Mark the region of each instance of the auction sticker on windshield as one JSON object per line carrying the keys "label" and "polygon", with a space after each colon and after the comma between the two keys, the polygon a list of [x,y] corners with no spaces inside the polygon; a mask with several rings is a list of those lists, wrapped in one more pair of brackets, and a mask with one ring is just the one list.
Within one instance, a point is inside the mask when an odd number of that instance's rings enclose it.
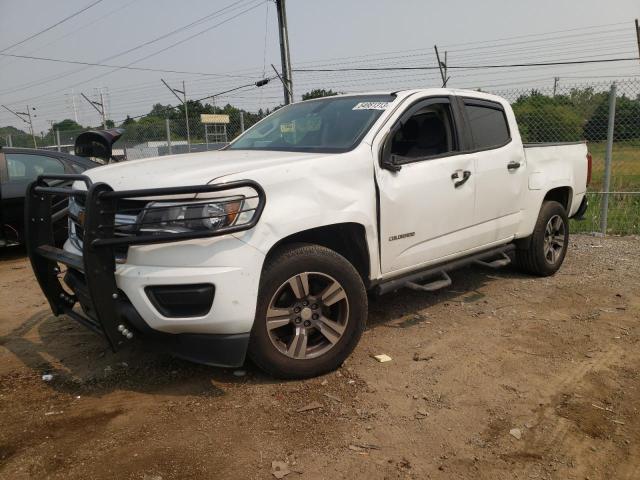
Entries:
{"label": "auction sticker on windshield", "polygon": [[385,110],[390,102],[360,102],[354,106],[352,110]]}

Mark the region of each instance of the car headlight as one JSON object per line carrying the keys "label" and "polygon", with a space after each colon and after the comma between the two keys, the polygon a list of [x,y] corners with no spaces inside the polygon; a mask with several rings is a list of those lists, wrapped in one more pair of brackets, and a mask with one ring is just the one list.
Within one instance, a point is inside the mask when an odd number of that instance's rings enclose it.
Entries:
{"label": "car headlight", "polygon": [[174,233],[181,232],[215,230],[235,224],[243,213],[243,205],[245,201],[243,195],[221,199],[198,200],[189,202],[149,202],[139,215],[137,223],[138,231],[142,233]]}

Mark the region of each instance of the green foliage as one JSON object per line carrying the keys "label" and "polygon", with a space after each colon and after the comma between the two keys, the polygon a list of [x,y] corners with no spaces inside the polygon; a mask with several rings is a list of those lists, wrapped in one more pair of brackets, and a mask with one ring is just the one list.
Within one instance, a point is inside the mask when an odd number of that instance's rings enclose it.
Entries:
{"label": "green foliage", "polygon": [[[155,104],[146,115],[136,120],[128,116],[120,126],[126,130],[119,143],[131,145],[148,141],[163,141],[167,139],[166,124],[166,119],[170,119],[171,140],[186,140],[186,122],[183,104],[174,108],[169,105]],[[200,120],[200,115],[213,113],[230,115],[230,122],[227,126],[227,136],[230,141],[240,134],[240,116],[243,111],[245,129],[250,127],[270,112],[261,109],[256,113],[244,111],[229,104],[221,107],[206,103],[189,100],[187,105],[191,138],[193,143],[201,143],[205,141],[205,129]]]}
{"label": "green foliage", "polygon": [[[593,142],[600,142],[606,140],[609,114],[608,91],[595,92],[593,88],[572,89],[568,95],[546,96],[533,89],[530,94],[522,96],[512,105],[517,118],[521,134],[525,142],[550,142],[587,140]],[[640,138],[640,98],[631,99],[623,95],[617,99],[614,140],[631,140]]]}
{"label": "green foliage", "polygon": [[302,95],[302,100],[308,100],[312,99],[325,97],[339,95],[341,92],[335,92],[329,88],[329,90],[323,89],[315,89]]}
{"label": "green foliage", "polygon": [[26,132],[10,125],[5,127],[0,127],[0,145],[4,146],[8,146],[8,136],[11,136],[11,142],[14,147],[33,147],[33,141],[30,135]]}
{"label": "green foliage", "polygon": [[520,97],[512,106],[517,119],[520,132],[524,142],[550,142],[577,141],[582,138],[583,130],[583,119],[573,106],[567,97],[550,97],[533,90],[530,95]]}
{"label": "green foliage", "polygon": [[65,119],[57,123],[53,123],[52,128],[53,131],[57,130],[61,131],[65,131],[82,130],[83,128],[82,126],[73,120],[69,119]]}
{"label": "green foliage", "polygon": [[[640,99],[632,100],[625,96],[621,96],[616,99],[616,107],[614,127],[614,140],[628,140],[640,138]],[[590,141],[604,141],[607,137],[609,110],[608,99],[606,99],[598,105],[585,127],[586,139]]]}

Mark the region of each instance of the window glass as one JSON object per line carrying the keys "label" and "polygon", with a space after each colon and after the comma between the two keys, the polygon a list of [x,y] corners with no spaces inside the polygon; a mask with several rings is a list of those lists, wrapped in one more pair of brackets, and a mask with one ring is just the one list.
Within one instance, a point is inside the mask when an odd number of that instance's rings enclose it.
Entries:
{"label": "window glass", "polygon": [[420,110],[403,123],[402,127],[396,132],[392,140],[391,154],[410,159],[416,159],[445,154],[457,150],[450,107],[448,103],[433,104]]}
{"label": "window glass", "polygon": [[58,174],[65,173],[63,164],[57,159],[50,157],[33,154],[5,154],[7,164],[8,176],[10,182],[25,182],[35,180],[37,176],[45,173],[52,174]]}
{"label": "window glass", "polygon": [[475,147],[477,149],[485,149],[504,145],[510,140],[510,136],[507,121],[504,113],[502,109],[464,103]]}
{"label": "window glass", "polygon": [[281,108],[240,135],[228,148],[232,150],[274,150],[308,152],[344,152],[355,146],[395,98],[391,95],[368,95],[365,96],[329,97],[297,103]]}

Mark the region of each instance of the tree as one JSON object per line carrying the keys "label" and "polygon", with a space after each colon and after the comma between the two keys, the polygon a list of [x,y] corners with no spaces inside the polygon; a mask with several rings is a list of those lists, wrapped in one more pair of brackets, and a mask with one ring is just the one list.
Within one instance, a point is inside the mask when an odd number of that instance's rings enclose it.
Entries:
{"label": "tree", "polygon": [[302,100],[308,100],[312,99],[325,97],[339,95],[341,92],[335,92],[329,88],[329,90],[323,89],[315,89],[302,95]]}
{"label": "tree", "polygon": [[583,128],[584,120],[571,103],[570,98],[563,96],[551,97],[542,94],[538,91],[532,90],[530,94],[522,96],[512,105],[523,141],[528,142],[550,142],[577,141],[583,139]]}
{"label": "tree", "polygon": [[123,122],[122,121],[121,126],[122,128],[126,128],[128,127],[136,124],[136,121],[128,115],[127,116]]}
{"label": "tree", "polygon": [[33,141],[31,135],[24,131],[12,126],[8,126],[4,127],[0,127],[0,145],[7,146],[9,145],[9,135],[11,138],[11,144],[15,147],[33,147]]}
{"label": "tree", "polygon": [[[616,99],[616,112],[614,126],[614,140],[625,140],[640,139],[640,99],[633,100],[623,95]],[[604,141],[607,137],[609,112],[608,95],[605,91],[606,98],[599,104],[586,124],[584,130],[586,139],[590,141]]]}
{"label": "tree", "polygon": [[61,121],[52,124],[52,129],[53,131],[57,130],[61,131],[82,130],[83,128],[82,126],[73,120],[69,119],[65,119]]}

